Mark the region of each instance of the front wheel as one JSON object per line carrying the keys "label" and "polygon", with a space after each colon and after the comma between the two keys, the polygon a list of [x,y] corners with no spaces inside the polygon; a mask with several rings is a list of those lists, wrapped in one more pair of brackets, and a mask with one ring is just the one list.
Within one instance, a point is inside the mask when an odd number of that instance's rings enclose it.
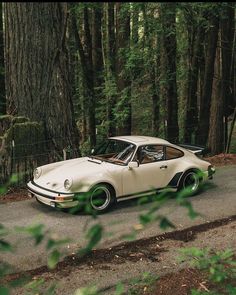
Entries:
{"label": "front wheel", "polygon": [[181,180],[179,188],[181,189],[179,190],[183,190],[187,191],[188,194],[189,192],[189,195],[194,195],[198,192],[200,184],[200,177],[196,170],[194,171],[190,170],[192,171],[187,171],[183,176]]}
{"label": "front wheel", "polygon": [[112,205],[115,201],[115,195],[114,191],[110,186],[103,184],[99,184],[97,185],[91,189],[90,194],[90,205],[92,209],[99,213],[100,212],[101,213],[107,211]]}

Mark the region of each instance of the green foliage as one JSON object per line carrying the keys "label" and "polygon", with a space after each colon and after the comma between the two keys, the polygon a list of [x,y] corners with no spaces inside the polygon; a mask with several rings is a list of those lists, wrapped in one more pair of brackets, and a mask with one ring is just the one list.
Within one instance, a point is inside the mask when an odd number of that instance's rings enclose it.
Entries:
{"label": "green foliage", "polygon": [[27,233],[35,240],[35,244],[36,246],[41,243],[45,236],[44,227],[46,227],[42,224],[37,224],[35,225],[31,225],[27,227],[16,227],[16,230],[19,232],[23,232]]}
{"label": "green foliage", "polygon": [[[228,294],[231,295],[235,294],[236,287],[235,283],[236,279],[236,263],[233,251],[228,249],[221,251],[214,251],[210,249],[186,248],[181,251],[182,255],[180,258],[183,261],[190,260],[191,265],[198,268],[199,270],[203,271],[207,274],[208,278],[213,284],[214,288],[207,293],[212,295],[219,294],[219,291],[223,290],[224,294]],[[194,295],[204,295],[204,292],[200,291],[193,290],[192,293]]]}
{"label": "green foliage", "polygon": [[88,253],[99,243],[102,238],[103,229],[102,225],[98,224],[94,224],[96,225],[91,226],[88,231],[86,235],[87,240],[88,238],[88,242],[87,244],[84,248],[79,250],[79,254],[82,255],[84,255]]}
{"label": "green foliage", "polygon": [[0,287],[0,295],[10,295],[10,291],[7,287],[1,286]]}
{"label": "green foliage", "polygon": [[59,251],[55,249],[56,250],[54,250],[49,254],[48,261],[48,266],[50,269],[54,269],[59,261],[60,257],[60,253]]}
{"label": "green foliage", "polygon": [[116,286],[116,287],[114,295],[123,295],[124,293],[124,286],[120,281]]}
{"label": "green foliage", "polygon": [[130,287],[127,293],[127,295],[137,295],[142,294],[143,290],[145,292],[148,287],[150,292],[158,278],[157,276],[152,274],[148,272],[144,272],[139,278],[135,278],[131,280],[130,285]]}

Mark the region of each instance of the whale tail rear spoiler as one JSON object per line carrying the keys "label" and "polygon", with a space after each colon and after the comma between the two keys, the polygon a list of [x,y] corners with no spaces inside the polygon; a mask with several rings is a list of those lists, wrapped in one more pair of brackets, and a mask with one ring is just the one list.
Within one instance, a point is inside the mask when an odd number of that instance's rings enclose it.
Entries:
{"label": "whale tail rear spoiler", "polygon": [[202,155],[202,156],[206,155],[208,151],[206,147],[194,145],[186,144],[178,144],[179,146],[184,148],[197,155]]}

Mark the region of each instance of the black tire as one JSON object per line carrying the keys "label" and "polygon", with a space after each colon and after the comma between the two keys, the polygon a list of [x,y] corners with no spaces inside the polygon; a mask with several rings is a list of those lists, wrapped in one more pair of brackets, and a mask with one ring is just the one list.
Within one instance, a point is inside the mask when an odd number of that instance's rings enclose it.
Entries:
{"label": "black tire", "polygon": [[185,172],[180,181],[179,188],[178,190],[186,190],[189,195],[192,196],[198,193],[201,179],[197,170],[189,170]]}
{"label": "black tire", "polygon": [[98,184],[91,189],[89,195],[91,196],[89,197],[90,205],[91,209],[97,213],[102,213],[108,211],[115,202],[116,201],[114,189],[110,186],[106,184],[100,183],[102,184]]}

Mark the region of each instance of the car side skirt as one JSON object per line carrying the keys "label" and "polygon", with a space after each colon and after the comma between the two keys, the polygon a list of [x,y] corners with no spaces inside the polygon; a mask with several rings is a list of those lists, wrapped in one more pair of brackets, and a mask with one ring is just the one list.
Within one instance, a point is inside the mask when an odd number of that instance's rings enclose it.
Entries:
{"label": "car side skirt", "polygon": [[117,202],[121,202],[122,201],[131,199],[136,198],[143,196],[145,196],[155,194],[158,192],[164,191],[169,192],[176,192],[177,190],[177,186],[176,188],[174,187],[168,187],[167,185],[167,187],[155,189],[150,190],[136,193],[128,195],[121,196],[117,197]]}

